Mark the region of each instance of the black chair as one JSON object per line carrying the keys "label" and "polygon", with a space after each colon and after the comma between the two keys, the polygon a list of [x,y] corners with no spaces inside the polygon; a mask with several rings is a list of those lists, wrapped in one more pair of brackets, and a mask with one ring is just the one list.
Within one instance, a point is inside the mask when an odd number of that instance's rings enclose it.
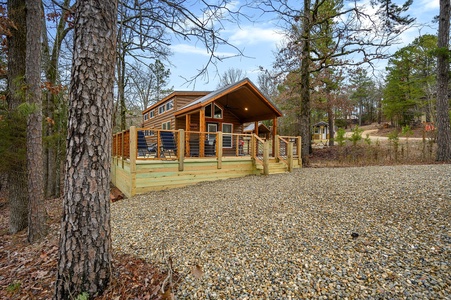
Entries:
{"label": "black chair", "polygon": [[154,145],[148,145],[143,131],[138,131],[138,152],[138,156],[142,156],[146,157],[149,155],[156,153],[156,146]]}
{"label": "black chair", "polygon": [[199,137],[191,137],[189,141],[190,151],[190,157],[199,157],[199,150],[200,146],[199,141]]}
{"label": "black chair", "polygon": [[177,148],[176,143],[174,138],[174,134],[173,132],[169,132],[161,131],[160,134],[160,139],[162,147],[162,156],[166,159],[177,159]]}
{"label": "black chair", "polygon": [[205,156],[215,156],[216,154],[216,136],[212,136],[214,137],[208,137],[205,141]]}

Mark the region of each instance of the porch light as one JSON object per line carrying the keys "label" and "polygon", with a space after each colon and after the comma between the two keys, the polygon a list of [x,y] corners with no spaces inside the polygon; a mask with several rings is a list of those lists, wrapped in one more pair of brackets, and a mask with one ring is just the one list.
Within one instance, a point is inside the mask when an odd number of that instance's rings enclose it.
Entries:
{"label": "porch light", "polygon": [[246,107],[243,109],[246,111],[248,111],[248,108]]}

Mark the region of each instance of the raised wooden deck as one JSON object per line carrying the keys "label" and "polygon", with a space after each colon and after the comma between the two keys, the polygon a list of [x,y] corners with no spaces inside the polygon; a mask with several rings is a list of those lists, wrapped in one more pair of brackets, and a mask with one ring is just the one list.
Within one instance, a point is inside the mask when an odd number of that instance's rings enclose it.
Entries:
{"label": "raised wooden deck", "polygon": [[[255,136],[249,135],[242,135],[249,144],[244,146],[239,143],[235,143],[239,149],[228,152],[238,154],[234,156],[223,154],[221,133],[217,133],[216,155],[208,157],[186,157],[187,152],[185,148],[186,140],[186,135],[182,130],[178,132],[177,147],[177,157],[169,160],[159,154],[153,157],[142,153],[138,153],[137,144],[137,130],[148,130],[132,128],[128,131],[116,134],[113,140],[113,154],[111,168],[111,182],[128,197],[152,191],[185,186],[205,181],[212,181],[251,175],[272,174],[286,172],[301,166],[300,156],[296,149],[300,149],[300,138],[295,138],[296,146],[293,152],[293,142],[288,142],[289,137],[278,137],[282,142],[276,141],[274,148],[269,141],[264,141]],[[243,151],[244,147],[250,151]],[[271,147],[276,150],[271,151]],[[274,152],[277,156],[272,155]]]}

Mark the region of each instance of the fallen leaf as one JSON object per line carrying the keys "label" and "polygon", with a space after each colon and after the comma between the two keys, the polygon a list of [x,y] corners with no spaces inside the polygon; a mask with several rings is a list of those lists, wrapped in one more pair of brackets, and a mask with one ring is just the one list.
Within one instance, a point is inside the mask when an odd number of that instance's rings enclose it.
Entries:
{"label": "fallen leaf", "polygon": [[204,273],[201,266],[197,265],[193,267],[192,266],[191,272],[196,279],[200,279],[203,275]]}

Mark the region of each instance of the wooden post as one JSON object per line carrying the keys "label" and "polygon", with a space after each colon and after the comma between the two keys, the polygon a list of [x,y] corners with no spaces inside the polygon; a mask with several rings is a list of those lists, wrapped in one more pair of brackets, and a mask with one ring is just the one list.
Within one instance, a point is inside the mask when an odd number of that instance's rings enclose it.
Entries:
{"label": "wooden post", "polygon": [[216,151],[217,159],[217,168],[220,169],[222,168],[222,164],[223,148],[223,132],[219,131],[218,133],[217,131],[216,143],[216,147],[217,147]]}
{"label": "wooden post", "polygon": [[177,148],[178,160],[179,167],[178,169],[179,171],[183,171],[184,169],[185,149],[185,137],[184,130],[182,129],[180,129],[178,133],[178,150]]}
{"label": "wooden post", "polygon": [[276,149],[275,151],[275,147],[276,139],[275,138],[277,134],[277,118],[275,118],[273,119],[272,136],[273,140],[272,151],[273,155],[276,156],[275,153]]}
{"label": "wooden post", "polygon": [[160,159],[161,159],[161,150],[160,135],[160,130],[157,130],[157,158]]}
{"label": "wooden post", "polygon": [[301,154],[302,148],[301,149],[302,143],[301,136],[298,136],[297,139],[297,146],[296,144],[297,151],[298,161],[298,165],[302,166],[302,158]]}
{"label": "wooden post", "polygon": [[274,156],[276,159],[276,161],[279,161],[280,151],[280,142],[279,135],[275,135],[274,138],[273,146],[274,150]]}
{"label": "wooden post", "polygon": [[259,123],[258,125],[259,122],[257,121],[255,122],[254,123],[254,132],[258,137],[259,135],[259,131],[258,127]]}
{"label": "wooden post", "polygon": [[288,163],[288,171],[291,172],[292,172],[293,168],[293,144],[292,142],[288,142],[287,148],[288,147],[287,151]]}
{"label": "wooden post", "polygon": [[124,135],[125,131],[122,131],[121,134],[121,159],[122,163],[121,166],[123,170],[124,167]]}
{"label": "wooden post", "polygon": [[200,134],[199,139],[199,157],[204,157],[205,155],[205,134],[206,130],[205,117],[205,113],[204,109],[201,109],[199,112],[199,130]]}
{"label": "wooden post", "polygon": [[265,175],[269,175],[269,142],[267,141],[265,141],[263,145],[263,174]]}
{"label": "wooden post", "polygon": [[135,126],[131,126],[130,129],[129,150],[130,148],[130,194],[131,196],[135,195],[136,191],[136,169],[137,147],[137,130]]}
{"label": "wooden post", "polygon": [[189,132],[191,131],[190,127],[191,119],[191,115],[189,114],[188,113],[185,117],[185,128],[186,132],[185,145],[185,152],[186,156],[190,156],[190,146],[189,142],[190,138],[190,134]]}
{"label": "wooden post", "polygon": [[251,156],[251,157],[255,159],[256,157],[256,145],[257,147],[256,143],[257,141],[254,134],[252,135],[251,136],[250,144],[251,148],[250,150]]}

